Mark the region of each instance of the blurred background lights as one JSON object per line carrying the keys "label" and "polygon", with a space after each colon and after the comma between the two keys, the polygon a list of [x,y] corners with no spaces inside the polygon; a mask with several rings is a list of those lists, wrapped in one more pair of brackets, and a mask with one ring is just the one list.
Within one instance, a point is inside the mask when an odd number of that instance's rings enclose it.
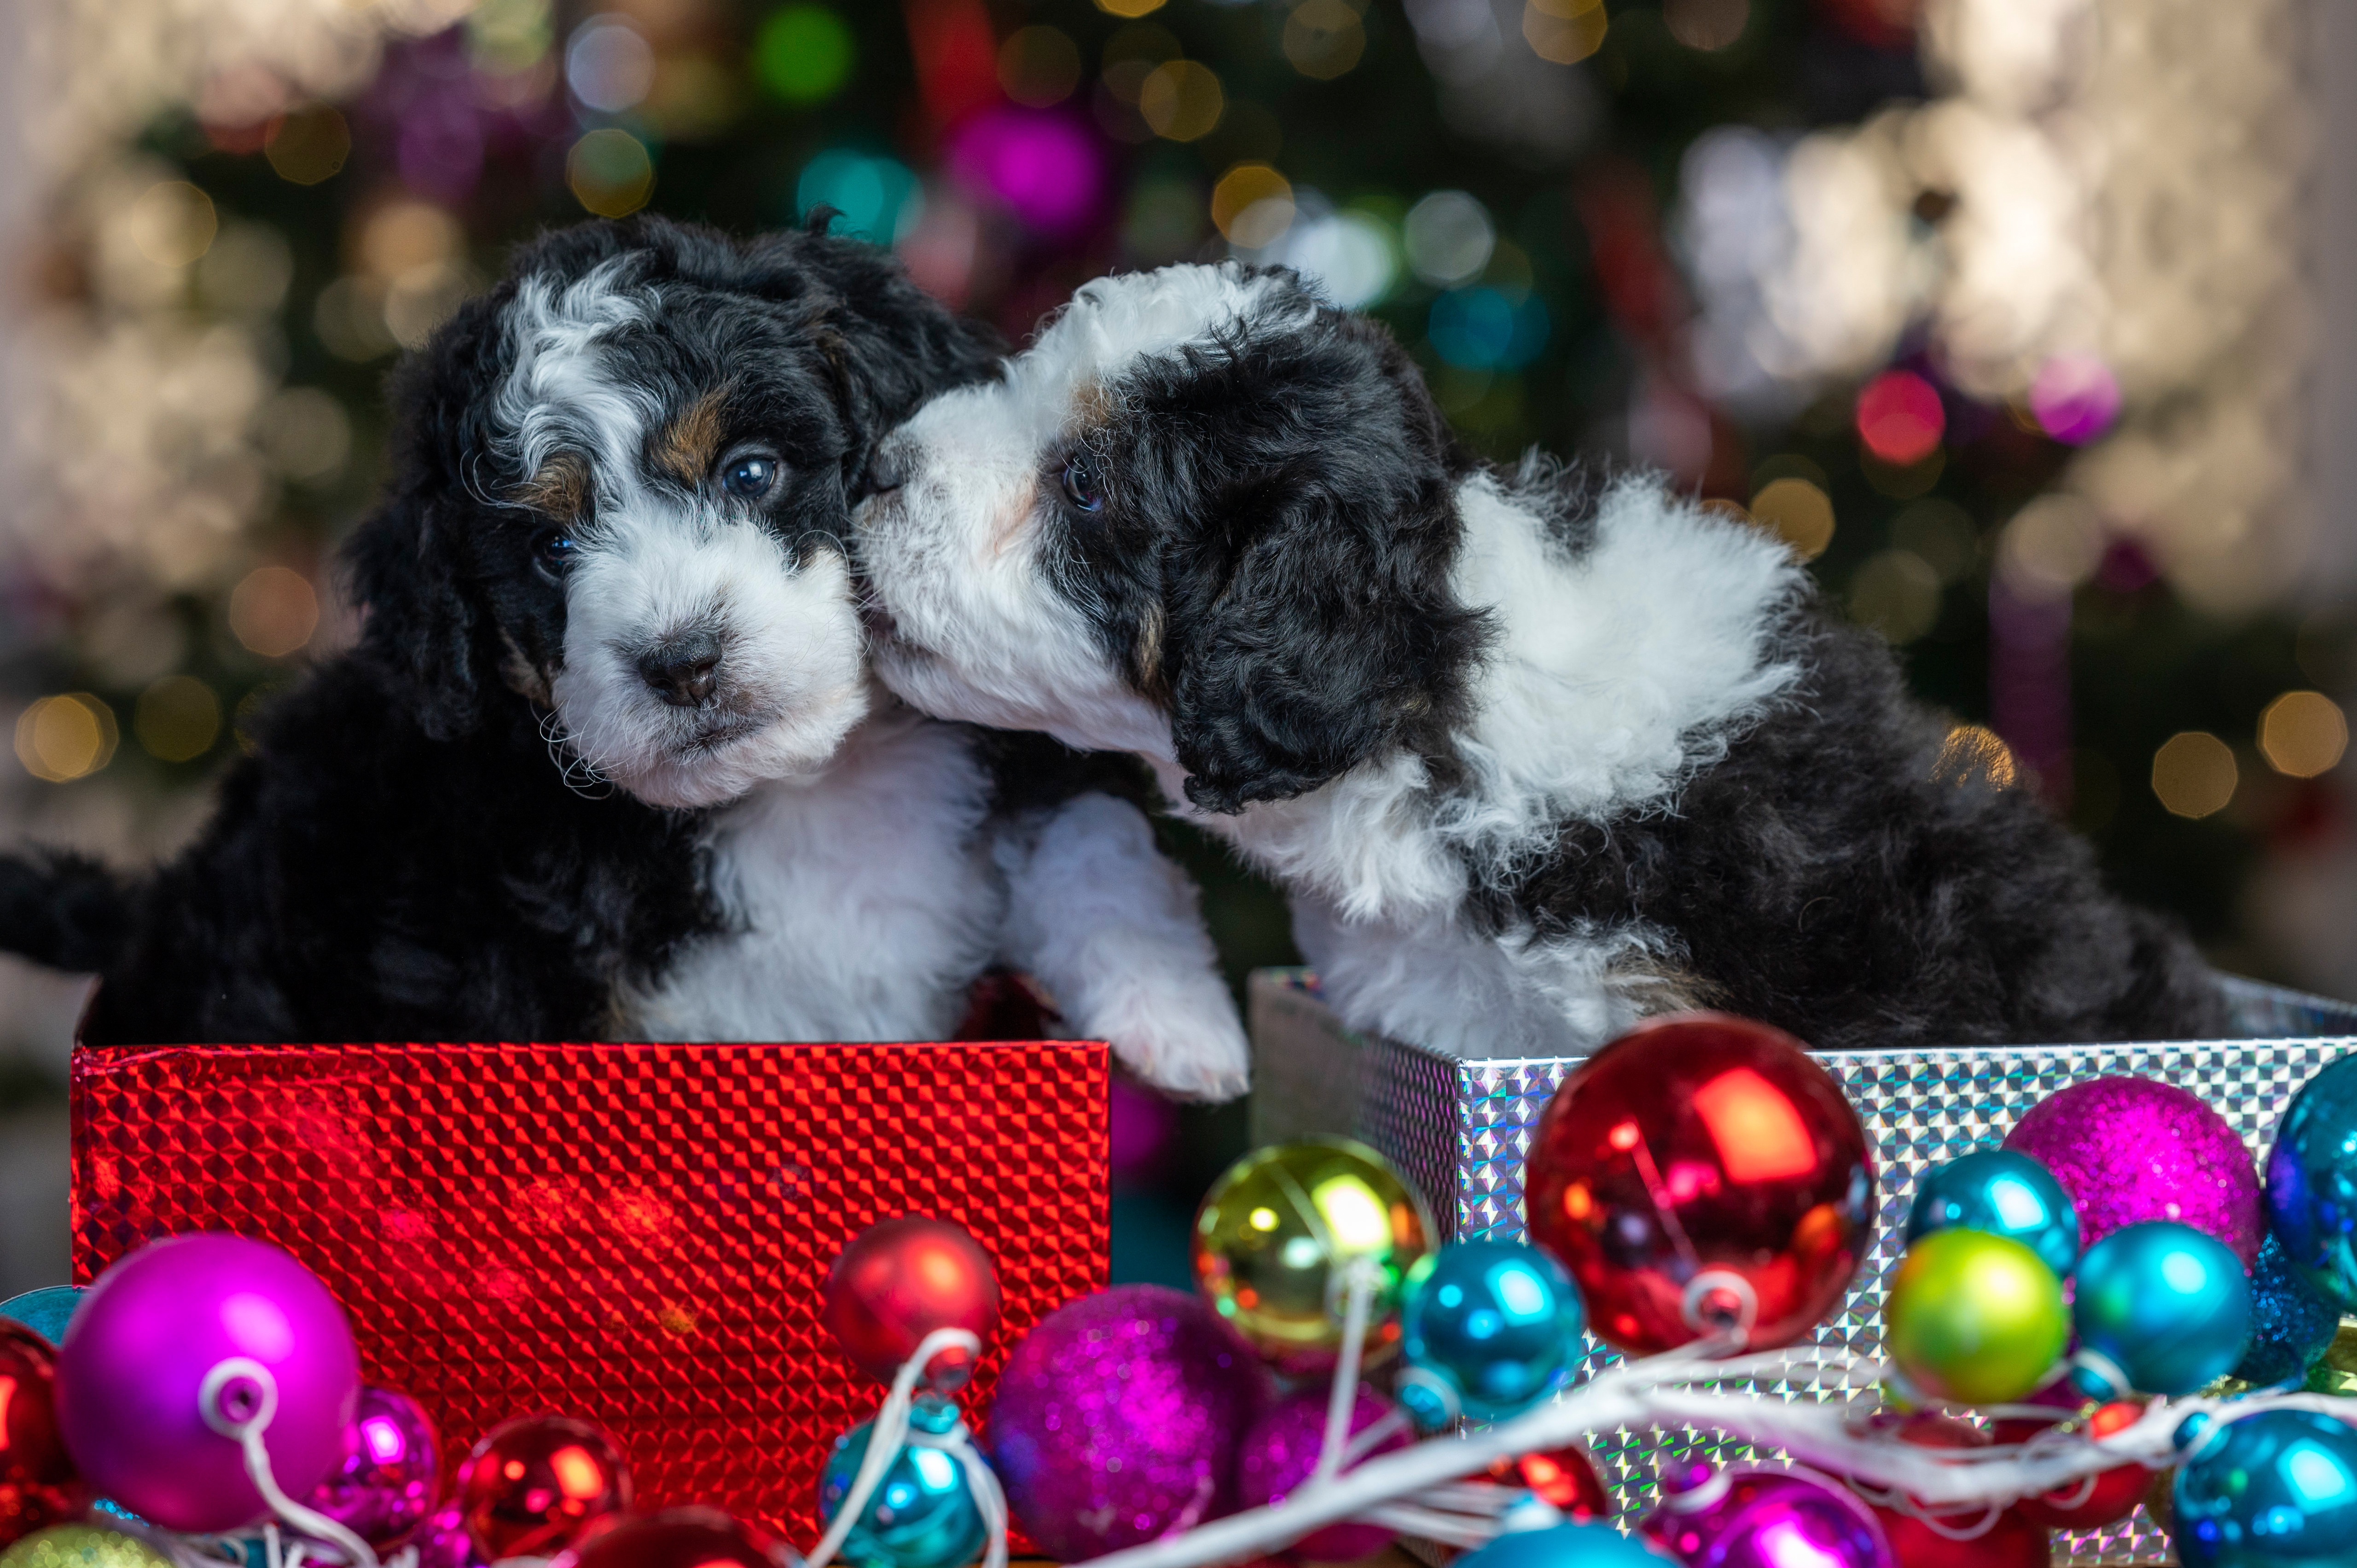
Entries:
{"label": "blurred background lights", "polygon": [[282,177],[296,185],[315,185],[340,171],[350,155],[351,144],[349,126],[343,115],[330,105],[311,105],[291,112],[279,120],[265,138],[264,150],[268,164]]}
{"label": "blurred background lights", "polygon": [[2011,749],[2000,736],[1984,725],[1958,724],[1949,729],[1934,764],[1933,778],[1962,787],[1976,781],[2005,789],[2019,782],[2019,766]]}
{"label": "blurred background lights", "polygon": [[1910,643],[1931,631],[1938,620],[1942,606],[1942,576],[1930,563],[1910,550],[1895,548],[1880,551],[1867,559],[1851,577],[1849,606],[1852,619],[1872,628],[1895,646]]}
{"label": "blurred background lights", "polygon": [[1389,295],[1398,274],[1397,242],[1389,226],[1378,215],[1353,208],[1335,212],[1320,193],[1306,189],[1295,194],[1296,218],[1275,244],[1255,251],[1238,251],[1255,260],[1290,266],[1319,288],[1329,301],[1343,309],[1362,309],[1381,302]]}
{"label": "blurred background lights", "polygon": [[640,209],[651,195],[655,177],[651,157],[645,145],[631,134],[613,126],[589,131],[573,145],[565,161],[567,185],[581,206],[592,214],[619,219]]}
{"label": "blurred background lights", "polygon": [[163,181],[149,188],[128,210],[129,234],[141,255],[158,265],[178,268],[192,263],[207,252],[218,231],[218,219],[211,199],[196,186],[185,181]]}
{"label": "blurred background lights", "polygon": [[292,387],[278,392],[264,406],[254,426],[257,444],[277,471],[293,479],[319,482],[342,472],[351,451],[351,423],[339,400],[317,387]]}
{"label": "blurred background lights", "polygon": [[1689,48],[1710,52],[1725,48],[1739,40],[1750,15],[1750,0],[1663,0],[1662,10],[1663,24],[1674,38]]}
{"label": "blurred background lights", "polygon": [[1496,244],[1496,229],[1487,209],[1474,197],[1460,190],[1441,190],[1426,195],[1408,209],[1403,223],[1403,242],[1408,263],[1419,279],[1442,287],[1473,278],[1488,264]]}
{"label": "blurred background lights", "polygon": [[2172,736],[2157,750],[2151,768],[2152,789],[2166,810],[2178,816],[2192,819],[2207,817],[2223,809],[2233,798],[2240,777],[2233,749],[2215,736],[2205,731],[2183,731]]}
{"label": "blurred background lights", "polygon": [[1445,291],[1433,301],[1426,328],[1435,351],[1448,364],[1463,369],[1492,371],[1518,370],[1534,360],[1546,344],[1549,324],[1544,302],[1526,293],[1517,299],[1500,288],[1481,285]]}
{"label": "blurred background lights", "polygon": [[2107,433],[2117,418],[2123,398],[2116,380],[2103,360],[2092,354],[2070,353],[2050,357],[2040,369],[2027,393],[2028,405],[2040,428],[2054,440],[2082,446]]}
{"label": "blurred background lights", "polygon": [[1911,466],[1930,456],[1940,446],[1945,427],[1945,415],[1939,392],[1921,376],[1904,370],[1891,370],[1872,378],[1859,392],[1855,407],[1855,422],[1861,442],[1874,456],[1892,465]]}
{"label": "blurred background lights", "polygon": [[1030,107],[1047,107],[1069,99],[1080,82],[1082,68],[1079,50],[1069,34],[1052,26],[1034,25],[1015,29],[1001,45],[997,56],[999,83],[1011,100]]}
{"label": "blurred background lights", "polygon": [[1097,142],[1085,128],[1063,113],[1001,104],[968,119],[953,134],[948,150],[951,173],[970,192],[994,199],[1038,232],[1056,237],[1074,233],[1092,220],[1102,206],[1105,170]]}
{"label": "blurred background lights", "polygon": [[1290,230],[1297,210],[1291,184],[1280,172],[1265,163],[1242,163],[1229,169],[1213,187],[1209,207],[1214,226],[1235,248],[1257,251],[1275,244]]}
{"label": "blurred background lights", "polygon": [[320,618],[317,596],[308,578],[286,566],[266,565],[252,571],[231,590],[227,615],[231,630],[242,648],[265,658],[282,658],[302,650],[310,640]]}
{"label": "blurred background lights", "polygon": [[88,693],[71,693],[36,700],[19,714],[15,730],[15,750],[25,769],[35,778],[50,783],[67,782],[102,769],[112,759],[120,737],[113,710],[101,699]]}
{"label": "blurred background lights", "polygon": [[619,113],[635,107],[646,99],[655,81],[655,54],[643,35],[627,18],[607,14],[592,18],[575,30],[565,52],[565,79],[576,98],[587,108],[605,113]]}
{"label": "blurred background lights", "polygon": [[814,104],[834,97],[848,80],[856,58],[853,34],[834,11],[816,4],[790,4],[774,11],[763,20],[755,37],[753,61],[756,76],[769,91],[790,104]]}
{"label": "blurred background lights", "polygon": [[2028,598],[2050,598],[2065,596],[2093,578],[2104,557],[2107,537],[2098,514],[2083,497],[2055,492],[2032,500],[2007,523],[1998,536],[1996,564],[2001,580],[2017,594]]}
{"label": "blurred background lights", "polygon": [[187,675],[169,675],[154,682],[142,692],[134,708],[133,731],[144,748],[160,760],[176,763],[189,761],[210,751],[219,736],[221,719],[220,702],[210,685]]}
{"label": "blurred background lights", "polygon": [[2277,697],[2264,710],[2259,723],[2258,742],[2261,752],[2274,770],[2294,778],[2313,778],[2332,769],[2341,760],[2348,745],[2348,725],[2341,707],[2328,697],[2315,691],[2294,691]]}
{"label": "blurred background lights", "polygon": [[1602,46],[1609,23],[1603,0],[1527,0],[1521,23],[1524,38],[1539,59],[1559,64],[1571,64],[1588,59]]}
{"label": "blurred background lights", "polygon": [[1364,51],[1366,40],[1361,12],[1365,0],[1355,5],[1348,0],[1302,0],[1286,14],[1280,44],[1286,59],[1304,75],[1320,81],[1340,77],[1357,65]]}
{"label": "blurred background lights", "polygon": [[1098,10],[1115,16],[1133,19],[1146,16],[1160,8],[1166,0],[1095,0]]}
{"label": "blurred background lights", "polygon": [[1180,59],[1156,65],[1141,81],[1137,94],[1137,110],[1155,134],[1176,142],[1194,141],[1211,133],[1219,124],[1227,103],[1220,80],[1210,69],[1195,61]]}
{"label": "blurred background lights", "polygon": [[512,77],[529,71],[547,56],[554,40],[552,0],[482,0],[466,16],[466,38],[468,56],[479,68],[498,76]]}
{"label": "blurred background lights", "polygon": [[1803,560],[1814,559],[1830,544],[1835,531],[1835,509],[1825,490],[1809,478],[1790,475],[1770,479],[1752,497],[1749,510],[1752,519],[1782,540]]}
{"label": "blurred background lights", "polygon": [[893,156],[838,147],[820,154],[804,166],[796,184],[795,207],[798,217],[805,221],[813,209],[823,204],[838,211],[834,231],[858,235],[885,245],[913,228],[921,216],[922,194],[915,173]]}

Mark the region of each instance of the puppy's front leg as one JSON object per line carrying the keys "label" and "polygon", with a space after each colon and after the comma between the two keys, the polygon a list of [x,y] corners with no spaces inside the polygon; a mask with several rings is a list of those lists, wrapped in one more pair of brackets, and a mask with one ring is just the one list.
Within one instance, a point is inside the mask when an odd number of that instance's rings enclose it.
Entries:
{"label": "puppy's front leg", "polygon": [[1041,980],[1053,995],[1072,1037],[1106,1039],[1121,1060],[1147,1082],[1172,1094],[1216,1101],[1235,1098],[1248,1086],[1249,1066],[1245,1034],[1200,919],[1197,889],[1155,846],[1149,823],[1135,807],[1102,793],[1089,793],[1007,824],[995,848],[1010,889],[1009,914],[1002,957]]}

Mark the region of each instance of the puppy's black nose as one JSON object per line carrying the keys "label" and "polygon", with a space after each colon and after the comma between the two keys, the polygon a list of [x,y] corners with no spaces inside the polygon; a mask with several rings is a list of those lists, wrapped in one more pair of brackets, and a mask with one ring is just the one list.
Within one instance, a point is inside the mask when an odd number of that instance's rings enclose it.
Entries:
{"label": "puppy's black nose", "polygon": [[716,671],[723,654],[719,639],[708,631],[690,631],[666,639],[640,656],[637,665],[643,679],[666,703],[682,707],[695,707],[708,700],[716,683]]}

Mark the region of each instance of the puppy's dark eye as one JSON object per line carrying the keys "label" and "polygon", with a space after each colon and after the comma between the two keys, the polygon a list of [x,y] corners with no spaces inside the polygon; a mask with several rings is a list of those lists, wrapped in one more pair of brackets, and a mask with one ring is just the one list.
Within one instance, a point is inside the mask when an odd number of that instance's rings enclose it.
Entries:
{"label": "puppy's dark eye", "polygon": [[1066,463],[1061,478],[1061,486],[1066,498],[1080,510],[1092,513],[1101,510],[1104,500],[1101,477],[1094,458],[1089,453],[1075,453]]}
{"label": "puppy's dark eye", "polygon": [[575,557],[576,547],[575,540],[562,530],[544,530],[535,537],[533,548],[536,565],[546,575],[554,576],[561,574]]}
{"label": "puppy's dark eye", "polygon": [[769,495],[778,481],[779,462],[774,456],[765,452],[748,452],[735,455],[724,464],[720,473],[721,487],[728,494],[741,499],[758,500]]}

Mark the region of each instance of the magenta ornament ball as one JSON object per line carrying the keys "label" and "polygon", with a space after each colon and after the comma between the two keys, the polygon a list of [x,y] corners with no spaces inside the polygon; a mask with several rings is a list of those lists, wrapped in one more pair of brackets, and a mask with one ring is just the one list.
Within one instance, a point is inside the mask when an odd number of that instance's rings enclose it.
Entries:
{"label": "magenta ornament ball", "polygon": [[1777,1469],[1743,1465],[1713,1475],[1706,1464],[1665,1479],[1662,1503],[1640,1523],[1640,1535],[1687,1568],[1903,1568],[1874,1512],[1840,1481],[1805,1468]]}
{"label": "magenta ornament ball", "polygon": [[1074,1301],[1041,1320],[1015,1348],[996,1389],[985,1442],[1015,1515],[1047,1557],[1070,1563],[1154,1540],[1233,1509],[1237,1448],[1265,1403],[1265,1375],[1249,1348],[1199,1297],[1165,1287],[1134,1283]]}
{"label": "magenta ornament ball", "polygon": [[355,1418],[347,1432],[340,1463],[305,1502],[307,1507],[345,1526],[382,1553],[405,1542],[428,1518],[439,1499],[439,1444],[432,1420],[414,1400],[397,1391],[368,1386],[360,1390]]}
{"label": "magenta ornament ball", "polygon": [[267,1506],[247,1477],[239,1441],[213,1429],[199,1412],[199,1391],[217,1364],[240,1358],[261,1364],[276,1386],[277,1407],[263,1438],[275,1482],[292,1498],[307,1497],[339,1463],[360,1387],[357,1351],[343,1311],[318,1278],[275,1245],[232,1235],[206,1232],[152,1242],[124,1257],[103,1274],[77,1310],[58,1354],[58,1424],[81,1475],[99,1492],[151,1522],[173,1530],[210,1533],[233,1531],[264,1517]]}
{"label": "magenta ornament ball", "polygon": [[2252,1156],[2230,1125],[2198,1096],[2171,1085],[2146,1079],[2111,1077],[2067,1087],[2027,1111],[2006,1139],[2003,1146],[2045,1163],[2077,1207],[2083,1251],[2105,1236],[2132,1224],[2162,1219],[2185,1224],[2214,1237],[2233,1251],[2247,1270],[2255,1259],[2266,1231],[2260,1182]]}
{"label": "magenta ornament ball", "polygon": [[[1251,1509],[1281,1502],[1313,1474],[1322,1447],[1328,1412],[1328,1391],[1321,1388],[1310,1388],[1277,1400],[1243,1437],[1238,1462],[1239,1506]],[[1290,1555],[1318,1563],[1351,1563],[1380,1551],[1393,1541],[1395,1532],[1379,1525],[1343,1523],[1326,1527],[1303,1537],[1287,1551]],[[1397,1408],[1392,1402],[1362,1387],[1358,1391],[1349,1426],[1353,1436],[1392,1415]],[[1405,1420],[1398,1429],[1358,1460],[1407,1446],[1412,1439]]]}

